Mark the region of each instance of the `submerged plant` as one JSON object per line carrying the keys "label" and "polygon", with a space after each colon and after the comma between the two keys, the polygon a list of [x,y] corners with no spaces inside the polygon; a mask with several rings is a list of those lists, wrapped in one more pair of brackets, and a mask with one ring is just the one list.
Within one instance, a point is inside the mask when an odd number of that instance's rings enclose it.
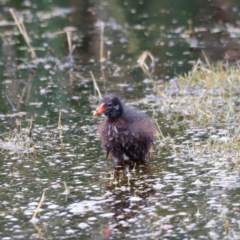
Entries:
{"label": "submerged plant", "polygon": [[31,138],[32,126],[32,121],[31,121],[29,129],[23,128],[21,128],[21,122],[19,125],[19,129],[10,130],[7,137],[6,137],[2,140],[1,138],[0,140],[0,149],[7,150],[18,153],[33,153],[35,149],[36,145],[32,142]]}

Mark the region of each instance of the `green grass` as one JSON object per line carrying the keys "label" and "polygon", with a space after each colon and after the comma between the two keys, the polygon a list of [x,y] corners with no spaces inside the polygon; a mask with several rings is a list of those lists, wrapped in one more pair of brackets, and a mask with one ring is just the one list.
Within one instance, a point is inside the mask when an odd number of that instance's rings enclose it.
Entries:
{"label": "green grass", "polygon": [[[223,162],[223,166],[227,166],[231,163],[231,169],[237,169],[240,162],[240,105],[239,101],[240,91],[240,66],[236,65],[232,66],[222,64],[212,65],[206,60],[205,64],[198,62],[188,74],[178,76],[177,80],[166,83],[157,86],[159,93],[159,102],[154,106],[154,111],[160,110],[168,120],[172,129],[176,129],[176,135],[169,142],[175,154],[187,159],[191,158],[201,162]],[[210,154],[212,157],[209,161],[206,156]],[[160,143],[164,143],[164,136],[161,141],[159,138]],[[225,130],[225,135],[220,132]],[[178,130],[183,128],[183,132]],[[198,135],[204,132],[202,136]]]}
{"label": "green grass", "polygon": [[164,93],[165,97],[160,96],[164,110],[175,115],[183,117],[186,119],[191,119],[201,124],[208,124],[217,121],[221,122],[234,121],[239,121],[239,110],[236,103],[240,93],[240,66],[224,66],[220,63],[215,66],[209,64],[207,65],[203,65],[198,62],[188,74],[182,75],[175,81],[157,86],[157,93],[159,91]]}

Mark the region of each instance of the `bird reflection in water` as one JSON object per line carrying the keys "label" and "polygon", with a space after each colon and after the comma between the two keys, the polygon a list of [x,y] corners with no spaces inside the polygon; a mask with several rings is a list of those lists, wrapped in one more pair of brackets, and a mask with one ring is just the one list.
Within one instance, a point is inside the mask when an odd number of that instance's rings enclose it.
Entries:
{"label": "bird reflection in water", "polygon": [[152,172],[152,167],[148,164],[138,164],[130,165],[125,165],[121,167],[116,167],[106,175],[105,181],[102,185],[103,191],[107,192],[103,195],[108,199],[102,206],[103,209],[107,216],[111,216],[108,221],[108,226],[103,232],[104,235],[111,235],[115,239],[124,239],[124,233],[129,231],[129,228],[137,221],[136,218],[144,209],[154,204],[153,197],[155,195],[156,191],[153,186],[156,184],[156,180]]}

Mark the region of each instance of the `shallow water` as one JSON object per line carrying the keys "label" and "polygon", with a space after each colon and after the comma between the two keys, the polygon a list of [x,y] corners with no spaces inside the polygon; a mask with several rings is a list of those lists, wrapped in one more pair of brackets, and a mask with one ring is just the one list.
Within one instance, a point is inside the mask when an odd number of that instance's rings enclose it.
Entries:
{"label": "shallow water", "polygon": [[[180,97],[167,102],[156,92],[153,83],[160,85],[167,81],[174,82],[178,74],[187,73],[198,58],[202,58],[202,49],[209,60],[238,60],[239,28],[239,2],[233,0],[224,5],[221,1],[213,1],[207,4],[197,0],[191,1],[172,1],[167,3],[138,1],[133,3],[125,1],[96,1],[80,3],[76,1],[49,1],[44,4],[37,1],[21,1],[17,4],[7,0],[0,3],[1,20],[0,81],[1,96],[0,101],[0,136],[1,142],[0,165],[1,200],[0,211],[0,235],[2,239],[166,239],[239,239],[239,149],[237,144],[235,151],[227,151],[223,144],[233,137],[239,124],[239,93],[224,99],[220,98],[216,101],[220,108],[212,107],[216,115],[215,121],[202,121],[202,117],[191,116],[191,106],[185,106],[185,97],[189,93],[182,93]],[[97,124],[102,119],[91,116],[99,101],[89,72],[92,71],[103,94],[113,92],[117,93],[129,105],[145,111],[160,127],[164,138],[156,136],[155,148],[146,167],[141,166],[122,172],[113,172],[113,162],[102,152],[97,134]],[[8,12],[9,6],[23,14],[26,28],[36,50],[37,58],[35,62],[31,60],[25,43]],[[156,66],[151,80],[137,64],[137,59],[145,49],[149,51],[155,56]],[[99,51],[100,33],[97,24],[100,20],[104,22],[105,57],[110,51],[109,60],[99,64]],[[76,47],[73,52],[73,57],[69,56],[66,34],[58,32],[68,26],[74,26],[78,30],[72,33],[72,40]],[[45,198],[36,218],[30,221],[45,189]],[[229,117],[222,117],[221,112],[225,112],[227,103],[233,110]],[[195,29],[194,38],[189,36],[189,23],[190,19]],[[30,139],[28,135],[32,119],[33,125]],[[61,125],[59,121],[59,111],[61,111]],[[209,148],[214,145],[215,152]],[[189,111],[186,115],[183,110]]]}

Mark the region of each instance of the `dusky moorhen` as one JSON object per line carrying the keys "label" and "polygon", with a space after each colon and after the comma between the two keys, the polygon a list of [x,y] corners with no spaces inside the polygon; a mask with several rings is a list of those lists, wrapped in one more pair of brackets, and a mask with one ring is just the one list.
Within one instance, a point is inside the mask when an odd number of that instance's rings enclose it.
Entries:
{"label": "dusky moorhen", "polygon": [[103,149],[106,149],[107,155],[108,157],[109,153],[117,162],[119,164],[123,165],[126,161],[129,162],[130,161],[138,163],[145,163],[147,155],[153,144],[154,136],[156,129],[154,125],[144,113],[138,111],[131,108],[125,106],[115,94],[107,94],[102,100],[99,106],[93,114],[94,115],[103,114],[108,117],[98,126],[98,130]]}

